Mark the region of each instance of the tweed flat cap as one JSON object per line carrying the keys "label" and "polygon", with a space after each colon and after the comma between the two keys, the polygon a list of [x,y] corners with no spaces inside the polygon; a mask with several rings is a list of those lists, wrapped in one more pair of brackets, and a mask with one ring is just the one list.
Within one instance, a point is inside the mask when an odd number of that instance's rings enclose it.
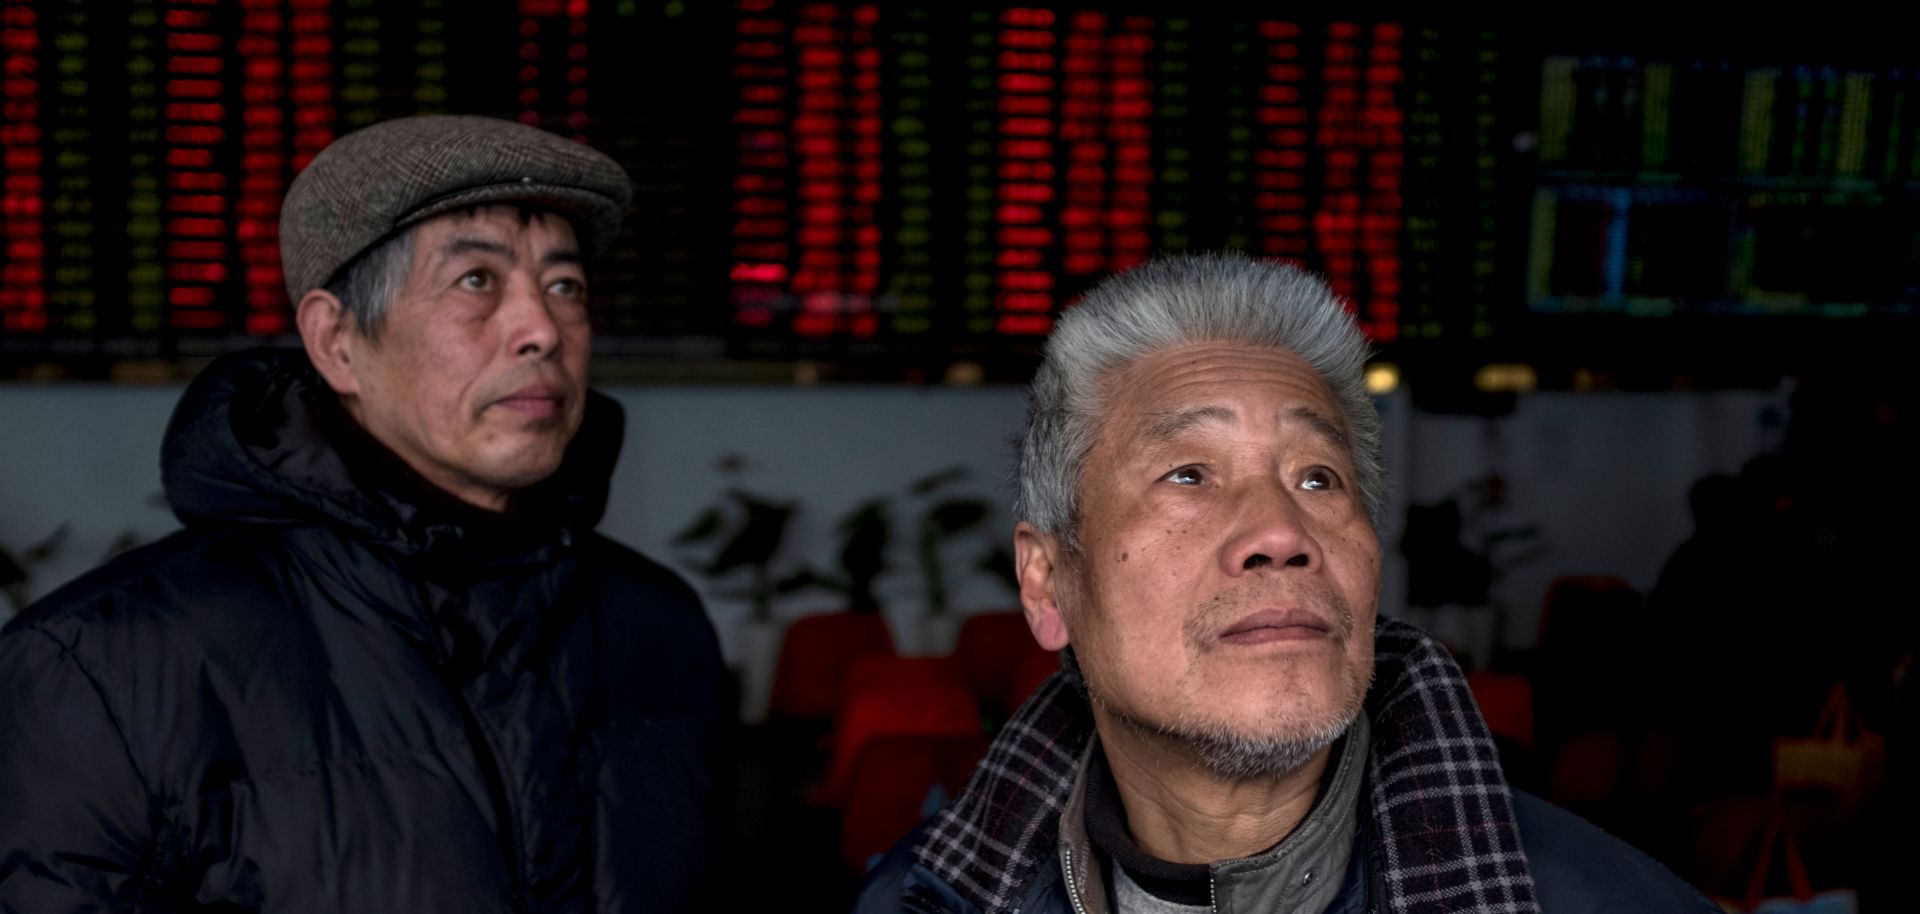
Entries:
{"label": "tweed flat cap", "polygon": [[626,172],[608,156],[572,140],[516,122],[483,117],[434,115],[389,120],[342,136],[323,149],[293,180],[283,203],[280,222],[280,246],[285,280],[292,301],[326,282],[359,254],[406,227],[447,211],[493,202],[528,202],[555,210],[569,217],[585,254],[599,254],[617,233],[633,194]]}

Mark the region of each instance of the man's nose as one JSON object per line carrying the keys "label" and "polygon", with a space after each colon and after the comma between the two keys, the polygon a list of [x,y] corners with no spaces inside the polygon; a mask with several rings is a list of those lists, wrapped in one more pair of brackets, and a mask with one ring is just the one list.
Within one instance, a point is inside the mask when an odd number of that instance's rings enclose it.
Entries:
{"label": "man's nose", "polygon": [[1307,518],[1298,500],[1299,492],[1280,480],[1264,480],[1248,486],[1237,495],[1237,505],[1231,534],[1221,553],[1222,570],[1230,577],[1265,569],[1297,568],[1316,572],[1323,564],[1323,553],[1307,524]]}
{"label": "man's nose", "polygon": [[536,278],[514,277],[508,284],[500,310],[506,323],[507,343],[514,355],[522,357],[546,357],[558,350],[562,336],[557,319]]}

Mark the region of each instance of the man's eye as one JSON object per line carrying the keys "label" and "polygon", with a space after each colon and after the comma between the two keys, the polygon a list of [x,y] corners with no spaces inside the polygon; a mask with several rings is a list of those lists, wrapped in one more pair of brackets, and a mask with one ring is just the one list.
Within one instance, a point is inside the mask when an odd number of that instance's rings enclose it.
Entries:
{"label": "man's eye", "polygon": [[1306,472],[1300,484],[1301,488],[1311,490],[1329,490],[1338,488],[1340,481],[1338,475],[1324,467],[1314,467]]}
{"label": "man's eye", "polygon": [[585,298],[586,288],[582,281],[572,278],[564,278],[555,281],[548,286],[550,293],[569,298]]}
{"label": "man's eye", "polygon": [[1193,466],[1184,466],[1174,470],[1163,477],[1164,480],[1179,485],[1199,485],[1204,482],[1204,477],[1199,467]]}
{"label": "man's eye", "polygon": [[488,271],[481,269],[475,269],[464,274],[459,278],[458,283],[462,288],[472,291],[484,291],[492,287],[492,276]]}

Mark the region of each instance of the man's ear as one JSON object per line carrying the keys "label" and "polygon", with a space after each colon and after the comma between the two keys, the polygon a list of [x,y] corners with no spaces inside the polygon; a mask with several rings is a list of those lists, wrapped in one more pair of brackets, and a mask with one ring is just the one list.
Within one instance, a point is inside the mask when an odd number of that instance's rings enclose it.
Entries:
{"label": "man's ear", "polygon": [[1040,647],[1050,651],[1057,651],[1069,644],[1068,631],[1060,610],[1058,593],[1064,553],[1055,537],[1040,532],[1025,522],[1020,522],[1015,529],[1015,562],[1021,602],[1031,631]]}
{"label": "man's ear", "polygon": [[313,365],[329,386],[342,396],[358,394],[358,382],[353,363],[363,340],[351,315],[337,297],[323,289],[313,289],[306,293],[296,305],[296,322],[306,351]]}

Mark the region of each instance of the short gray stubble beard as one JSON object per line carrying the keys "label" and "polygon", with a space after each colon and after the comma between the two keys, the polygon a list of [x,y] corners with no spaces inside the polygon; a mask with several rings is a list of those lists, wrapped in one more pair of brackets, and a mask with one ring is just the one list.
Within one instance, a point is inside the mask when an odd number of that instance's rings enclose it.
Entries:
{"label": "short gray stubble beard", "polygon": [[[1361,712],[1372,683],[1373,669],[1370,663],[1365,683],[1328,722],[1302,734],[1262,737],[1233,732],[1225,724],[1183,720],[1154,723],[1139,718],[1116,703],[1108,701],[1086,677],[1070,647],[1064,651],[1064,667],[1083,684],[1089,701],[1099,705],[1115,722],[1190,757],[1215,776],[1231,782],[1264,779],[1296,771],[1343,736]],[[1341,641],[1371,634],[1357,632],[1352,607],[1336,593],[1330,593],[1332,634]],[[1212,600],[1195,623],[1234,604],[1226,595]],[[1190,622],[1185,633],[1189,639],[1197,639],[1208,627]]]}

